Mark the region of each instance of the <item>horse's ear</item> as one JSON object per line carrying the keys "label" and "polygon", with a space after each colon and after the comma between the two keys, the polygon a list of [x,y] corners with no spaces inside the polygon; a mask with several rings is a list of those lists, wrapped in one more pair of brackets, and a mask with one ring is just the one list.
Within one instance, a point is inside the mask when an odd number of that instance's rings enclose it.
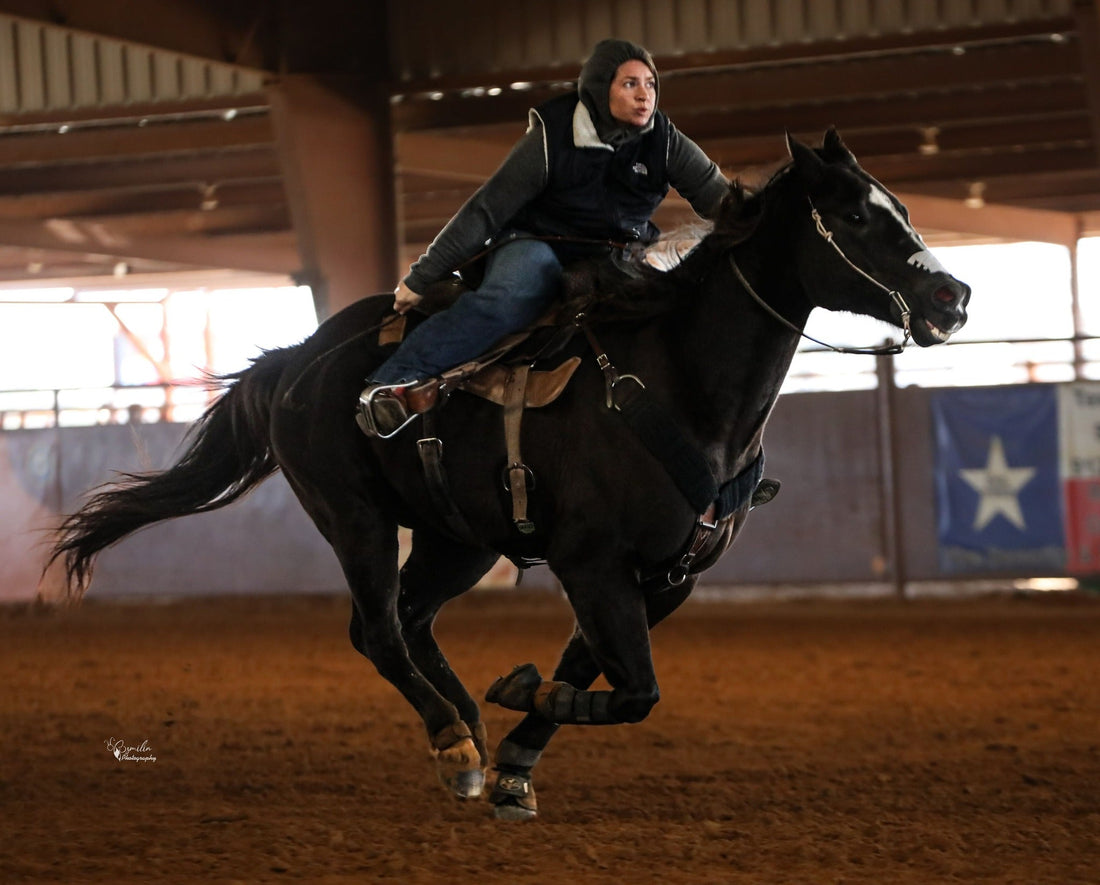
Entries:
{"label": "horse's ear", "polygon": [[822,154],[826,161],[833,163],[840,163],[846,165],[853,166],[857,164],[855,157],[842,140],[835,127],[830,127],[825,134],[823,144]]}
{"label": "horse's ear", "polygon": [[788,149],[792,158],[794,169],[804,181],[811,184],[820,180],[824,172],[825,163],[813,149],[805,145],[796,139],[788,132],[786,137]]}

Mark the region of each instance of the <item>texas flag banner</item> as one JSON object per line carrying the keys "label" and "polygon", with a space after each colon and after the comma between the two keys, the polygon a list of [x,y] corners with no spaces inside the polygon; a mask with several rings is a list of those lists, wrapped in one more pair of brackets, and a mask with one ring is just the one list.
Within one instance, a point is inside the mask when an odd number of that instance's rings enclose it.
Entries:
{"label": "texas flag banner", "polygon": [[1059,407],[1057,387],[1036,385],[938,391],[931,400],[936,445],[939,555],[941,568],[947,572],[1016,572],[1040,574],[1064,574],[1067,563],[1059,467]]}
{"label": "texas flag banner", "polygon": [[1072,574],[1100,573],[1100,383],[1076,383],[1059,387],[1059,404],[1061,451],[1061,474],[1063,481],[1066,521],[1067,567]]}

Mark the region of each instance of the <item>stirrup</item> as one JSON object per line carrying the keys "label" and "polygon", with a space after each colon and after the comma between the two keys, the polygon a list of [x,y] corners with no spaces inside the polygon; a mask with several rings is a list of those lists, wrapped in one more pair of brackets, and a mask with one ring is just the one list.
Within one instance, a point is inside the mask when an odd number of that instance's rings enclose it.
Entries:
{"label": "stirrup", "polygon": [[[360,395],[356,421],[363,433],[369,436],[381,439],[389,439],[396,435],[417,417],[417,413],[412,411],[402,397],[394,391],[407,387],[405,384],[369,384]],[[384,393],[393,395],[385,398],[399,405],[404,417],[396,427],[387,429],[379,426],[375,409],[377,396]]]}

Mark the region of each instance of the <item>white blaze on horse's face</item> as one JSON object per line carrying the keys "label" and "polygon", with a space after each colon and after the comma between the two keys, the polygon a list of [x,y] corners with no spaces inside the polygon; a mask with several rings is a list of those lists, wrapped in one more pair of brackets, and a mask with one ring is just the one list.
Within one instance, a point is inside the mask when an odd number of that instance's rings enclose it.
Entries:
{"label": "white blaze on horse's face", "polygon": [[938,272],[947,273],[947,270],[931,252],[925,249],[911,255],[907,260],[908,264],[930,273],[934,273]]}
{"label": "white blaze on horse's face", "polygon": [[907,263],[915,267],[930,273],[942,272],[947,273],[946,269],[928,249],[920,236],[887,193],[877,186],[872,186],[869,199],[871,204],[884,209],[892,215],[920,248],[907,259]]}

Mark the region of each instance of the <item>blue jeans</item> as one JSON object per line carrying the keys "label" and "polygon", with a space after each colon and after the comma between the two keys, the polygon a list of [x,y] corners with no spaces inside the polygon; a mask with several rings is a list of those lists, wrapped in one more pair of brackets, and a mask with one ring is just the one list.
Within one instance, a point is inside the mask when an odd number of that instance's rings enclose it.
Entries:
{"label": "blue jeans", "polygon": [[396,352],[373,372],[370,379],[372,383],[399,384],[426,379],[477,357],[502,338],[531,324],[543,314],[558,293],[562,266],[553,250],[546,242],[533,239],[515,239],[489,253],[483,282],[476,290],[466,292],[449,308],[428,318],[406,337]]}

